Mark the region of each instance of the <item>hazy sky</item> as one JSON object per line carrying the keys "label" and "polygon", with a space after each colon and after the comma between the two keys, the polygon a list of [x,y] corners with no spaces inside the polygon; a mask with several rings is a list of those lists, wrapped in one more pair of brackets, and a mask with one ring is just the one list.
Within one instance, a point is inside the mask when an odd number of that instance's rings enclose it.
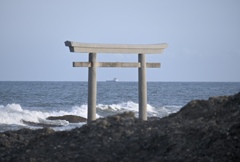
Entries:
{"label": "hazy sky", "polygon": [[[43,0],[39,1],[25,0],[0,0],[0,81],[86,81],[88,72],[87,68],[72,68],[72,61],[88,61],[88,54],[80,53],[71,53],[68,48],[63,45],[66,40],[90,43],[135,44],[168,43],[169,47],[165,50],[163,54],[155,55],[147,55],[147,62],[161,62],[161,68],[153,69],[147,69],[147,81],[240,81],[240,0],[234,0],[130,0],[100,0],[64,0]],[[98,68],[97,75],[97,81],[104,81],[116,77],[121,81],[137,81],[138,75],[136,68]],[[121,62],[128,61],[133,62],[137,61],[137,55],[113,54],[115,55],[103,54],[98,54],[98,61],[117,61]]]}

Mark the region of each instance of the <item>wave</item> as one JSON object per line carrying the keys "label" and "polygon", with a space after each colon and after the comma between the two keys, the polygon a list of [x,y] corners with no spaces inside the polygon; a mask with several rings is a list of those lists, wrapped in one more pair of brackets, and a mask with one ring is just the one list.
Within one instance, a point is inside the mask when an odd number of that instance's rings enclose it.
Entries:
{"label": "wave", "polygon": [[[102,111],[105,115],[106,113],[113,114],[120,113],[126,111],[133,111],[138,118],[139,106],[139,104],[131,101],[127,101],[129,102],[124,102],[117,104],[106,105],[102,104],[98,104],[97,106],[97,110],[100,115]],[[147,104],[147,115],[150,117],[160,117],[160,118],[176,112],[179,111],[182,106],[171,105],[167,105],[158,107],[154,107],[149,104]]]}
{"label": "wave", "polygon": [[[29,122],[45,124],[51,125],[55,125],[64,126],[64,128],[55,128],[58,130],[62,130],[71,129],[80,126],[84,123],[78,124],[72,124],[67,121],[63,120],[55,120],[57,121],[46,120],[47,117],[52,116],[74,115],[83,117],[87,118],[87,106],[86,104],[79,106],[74,106],[71,108],[56,111],[52,109],[48,111],[37,111],[33,110],[25,109],[19,104],[12,103],[14,104],[9,104],[5,106],[0,105],[0,123],[3,127],[3,125],[13,125],[26,126],[30,127],[25,123]],[[138,103],[130,101],[127,102],[123,102],[118,104],[112,104],[108,105],[104,104],[99,104],[95,107],[97,107],[97,111],[96,118],[103,117],[119,113],[126,111],[133,111],[138,118],[138,111],[139,107]],[[157,108],[147,104],[147,115],[150,117],[163,117],[176,112],[182,107],[178,106],[171,105],[159,107]],[[22,122],[26,120],[28,122]]]}
{"label": "wave", "polygon": [[170,105],[166,105],[164,106],[163,106],[159,108],[158,109],[158,115],[156,115],[160,118],[170,115],[170,114],[178,112],[182,107],[183,106]]}
{"label": "wave", "polygon": [[83,116],[81,117],[86,117],[87,111],[84,105],[81,107],[74,107],[69,111],[59,110],[61,111],[50,111],[48,112],[38,111],[23,109],[20,104],[9,104],[5,106],[0,105],[0,113],[1,111],[0,118],[0,124],[7,124],[26,125],[23,121],[27,121],[36,123],[40,123],[52,125],[60,125],[65,126],[69,124],[67,121],[61,120],[57,120],[53,121],[49,120],[46,120],[47,117],[52,116],[74,115]]}
{"label": "wave", "polygon": [[[139,107],[138,103],[135,103],[131,101],[127,101],[129,102],[124,102],[117,104],[106,105],[102,104],[98,104],[97,107],[97,112],[98,110],[101,115],[101,112],[112,114],[120,113],[126,111],[131,111],[135,112],[136,116],[138,116]],[[147,105],[147,110],[148,116],[157,116],[158,113],[156,109],[152,106],[148,104]]]}

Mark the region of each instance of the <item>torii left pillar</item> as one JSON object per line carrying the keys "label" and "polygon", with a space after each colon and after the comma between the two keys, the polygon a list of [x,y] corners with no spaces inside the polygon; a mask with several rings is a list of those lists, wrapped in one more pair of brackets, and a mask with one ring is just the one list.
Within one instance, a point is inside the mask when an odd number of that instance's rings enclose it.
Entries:
{"label": "torii left pillar", "polygon": [[138,69],[138,89],[139,105],[139,119],[143,120],[147,120],[147,91],[146,74],[146,58],[145,54],[138,54],[138,62],[140,63],[140,67]]}
{"label": "torii left pillar", "polygon": [[96,106],[97,90],[96,73],[97,68],[96,64],[96,60],[97,54],[95,53],[89,53],[89,62],[91,65],[88,70],[88,115],[87,122],[89,123],[94,120],[96,119]]}

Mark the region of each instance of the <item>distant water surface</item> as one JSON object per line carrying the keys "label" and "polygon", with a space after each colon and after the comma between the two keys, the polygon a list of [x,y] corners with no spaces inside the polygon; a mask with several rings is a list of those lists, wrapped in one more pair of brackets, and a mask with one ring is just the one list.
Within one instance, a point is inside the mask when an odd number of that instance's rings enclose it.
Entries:
{"label": "distant water surface", "polygon": [[[37,122],[50,122],[45,119],[49,116],[70,115],[77,115],[87,117],[87,82],[0,82],[0,131],[12,130],[27,127],[34,129],[36,127],[27,126],[20,121],[22,120]],[[148,82],[148,116],[155,116],[162,117],[178,111],[183,106],[190,101],[194,99],[207,99],[212,96],[232,95],[236,93],[240,92],[240,82]],[[102,117],[126,111],[133,111],[138,114],[138,82],[97,82],[97,116]],[[59,121],[55,124],[65,125],[63,127],[53,128],[57,130],[65,130],[80,126],[85,123],[70,124],[65,121]]]}

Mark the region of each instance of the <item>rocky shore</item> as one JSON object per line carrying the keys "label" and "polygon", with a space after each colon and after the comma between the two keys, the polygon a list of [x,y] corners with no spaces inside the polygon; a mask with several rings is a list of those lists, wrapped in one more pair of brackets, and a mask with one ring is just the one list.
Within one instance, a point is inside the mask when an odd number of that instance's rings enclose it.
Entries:
{"label": "rocky shore", "polygon": [[136,161],[176,161],[180,162],[193,161],[200,161],[204,162],[209,161],[240,161],[240,93],[232,96],[213,97],[206,100],[195,100],[190,102],[178,112],[169,116],[160,119],[156,118],[151,118],[147,121],[141,121],[136,118],[132,112],[127,112],[105,118],[101,118],[87,125],[68,131],[60,132],[56,132],[49,128],[34,130],[25,129],[0,133],[0,161],[23,161],[30,162],[79,161]]}

